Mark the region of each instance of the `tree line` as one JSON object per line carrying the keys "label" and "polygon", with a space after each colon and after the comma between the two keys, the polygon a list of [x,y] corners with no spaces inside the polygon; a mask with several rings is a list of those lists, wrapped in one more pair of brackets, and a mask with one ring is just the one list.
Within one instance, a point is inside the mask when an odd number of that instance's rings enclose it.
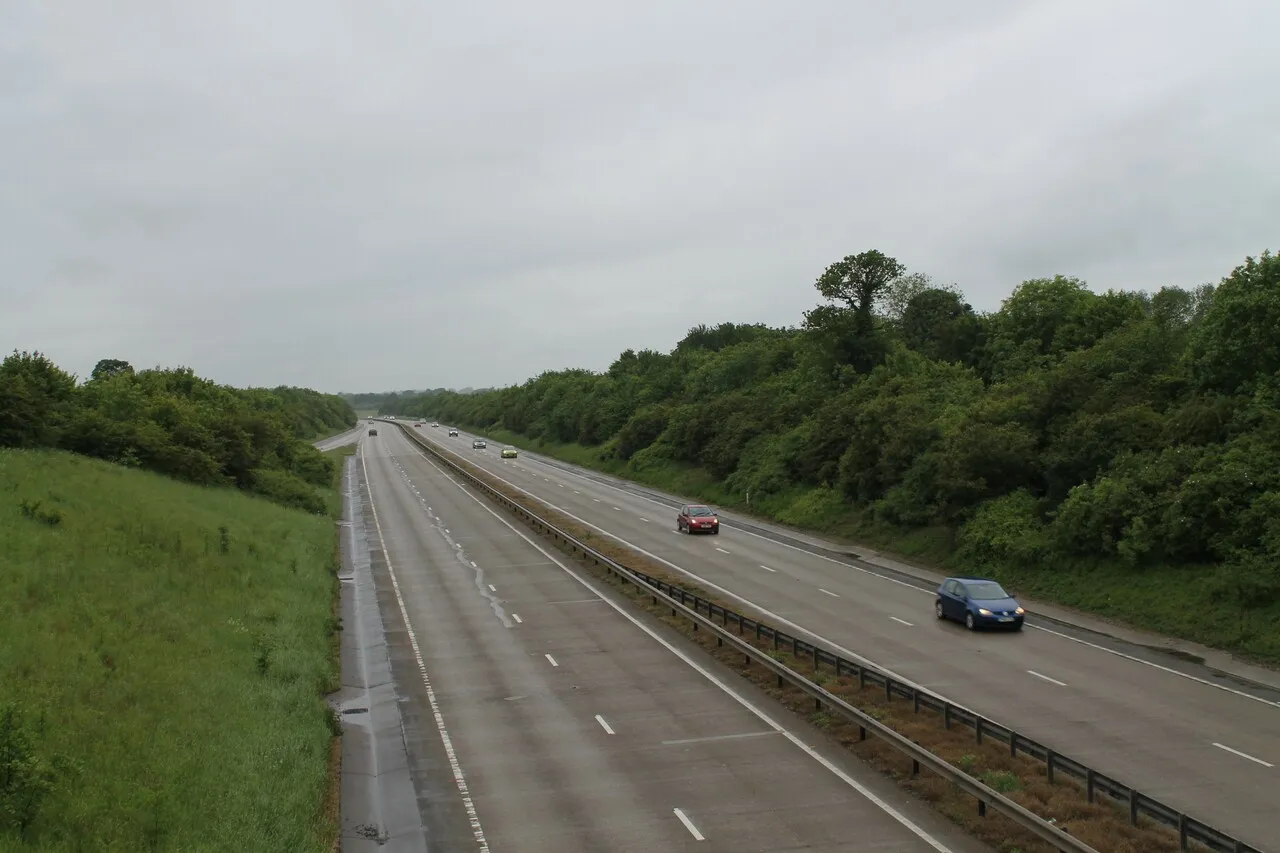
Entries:
{"label": "tree line", "polygon": [[335,464],[310,444],[316,437],[356,425],[356,414],[342,397],[294,387],[238,389],[198,377],[190,368],[136,370],[124,360],[100,360],[83,383],[38,352],[14,352],[0,363],[0,447],[61,449],[155,472],[196,484],[234,486],[310,512],[325,512],[325,503],[317,488],[332,485]]}
{"label": "tree line", "polygon": [[1204,566],[1213,574],[1212,596],[1247,609],[1280,602],[1280,257],[1249,258],[1216,285],[1095,293],[1078,279],[1062,276],[1024,281],[991,313],[975,311],[958,288],[909,272],[895,259],[874,250],[844,258],[826,269],[814,284],[823,299],[796,327],[725,324],[693,327],[671,352],[628,349],[604,372],[575,369],[546,372],[516,387],[465,394],[443,391],[398,396],[390,413],[441,419],[479,429],[503,428],[529,439],[588,446],[599,463],[653,483],[672,470],[705,472],[708,495],[789,522],[867,531],[942,530],[954,554],[974,565],[1034,565],[1045,569],[1103,563],[1134,573],[1169,564]]}

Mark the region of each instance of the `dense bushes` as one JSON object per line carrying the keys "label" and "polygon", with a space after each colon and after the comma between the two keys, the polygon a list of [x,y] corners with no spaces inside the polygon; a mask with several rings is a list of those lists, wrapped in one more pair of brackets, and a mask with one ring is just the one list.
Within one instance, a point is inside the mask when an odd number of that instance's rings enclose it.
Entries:
{"label": "dense bushes", "polygon": [[605,373],[548,372],[516,388],[470,393],[439,391],[396,399],[400,414],[428,415],[482,428],[503,427],[532,439],[600,445],[599,459],[625,473],[674,465],[711,474],[725,502],[750,502],[777,517],[829,521],[835,512],[863,527],[947,530],[960,556],[974,563],[1052,567],[1107,563],[1137,571],[1168,565],[1201,566],[1214,572],[1216,594],[1247,609],[1280,600],[1280,257],[1249,259],[1215,287],[1096,294],[1078,280],[1061,276],[1024,282],[994,314],[975,313],[954,288],[904,274],[891,258],[872,252],[845,259],[825,271],[817,286],[830,301],[809,312],[800,328],[724,325],[696,328],[670,353],[626,351]]}
{"label": "dense bushes", "polygon": [[315,487],[329,487],[333,476],[332,463],[307,442],[318,435],[356,425],[354,411],[339,397],[297,388],[239,390],[201,379],[188,368],[137,371],[118,359],[100,361],[88,382],[81,383],[38,353],[15,352],[0,363],[0,447],[59,448],[153,471],[201,485],[232,485],[311,512],[325,512],[325,504]]}

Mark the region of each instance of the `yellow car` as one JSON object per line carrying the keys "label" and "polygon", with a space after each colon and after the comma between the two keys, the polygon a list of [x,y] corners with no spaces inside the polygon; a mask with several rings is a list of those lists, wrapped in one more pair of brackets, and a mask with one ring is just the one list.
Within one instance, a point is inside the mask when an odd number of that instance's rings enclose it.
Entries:
{"label": "yellow car", "polygon": [[501,452],[501,456],[503,459],[512,458],[517,458],[518,452],[515,447],[507,446]]}

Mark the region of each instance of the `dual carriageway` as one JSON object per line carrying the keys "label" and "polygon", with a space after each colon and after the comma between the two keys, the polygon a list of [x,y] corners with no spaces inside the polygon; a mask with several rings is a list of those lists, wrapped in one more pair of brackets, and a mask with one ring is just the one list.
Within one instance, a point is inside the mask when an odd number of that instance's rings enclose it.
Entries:
{"label": "dual carriageway", "polygon": [[[373,593],[378,597],[417,808],[403,814],[404,829],[378,841],[434,850],[808,850],[969,851],[974,842],[847,755],[809,745],[819,740],[729,672],[718,668],[679,635],[635,618],[613,593],[489,507],[393,427],[361,440],[355,480],[364,499]],[[492,475],[784,627],[979,712],[1267,850],[1279,834],[1280,690],[1167,658],[1108,636],[1032,619],[1021,635],[985,635],[934,620],[928,584],[806,549],[725,516],[720,536],[691,537],[674,531],[675,499],[526,453],[513,460],[470,448],[473,436],[422,427],[420,433]]]}

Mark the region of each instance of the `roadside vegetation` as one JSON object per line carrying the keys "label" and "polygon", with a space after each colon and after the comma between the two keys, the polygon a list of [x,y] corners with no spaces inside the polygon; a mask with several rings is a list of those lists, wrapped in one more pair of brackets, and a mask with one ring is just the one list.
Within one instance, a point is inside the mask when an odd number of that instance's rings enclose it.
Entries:
{"label": "roadside vegetation", "polygon": [[[0,449],[0,702],[0,849],[43,851],[107,850],[325,851],[331,849],[337,830],[332,783],[336,722],[323,697],[337,686],[334,519],[284,507],[233,489],[203,487],[61,451]],[[333,472],[326,467],[326,479],[314,488],[331,505]]]}
{"label": "roadside vegetation", "polygon": [[333,464],[309,443],[318,436],[338,433],[357,424],[354,410],[340,397],[299,388],[237,389],[197,377],[190,368],[137,370],[123,360],[100,360],[87,381],[80,382],[39,353],[15,352],[0,363],[0,448],[62,449],[202,485],[234,486],[280,503],[320,514],[327,510],[325,491],[334,477]]}
{"label": "roadside vegetation", "polygon": [[1280,330],[1280,259],[1268,253],[1247,260],[1216,285],[1095,293],[1079,280],[1061,276],[1022,282],[992,314],[975,311],[956,287],[937,283],[874,250],[833,263],[815,282],[822,300],[795,328],[726,324],[696,327],[669,353],[627,350],[603,373],[581,370],[549,371],[517,387],[473,392],[402,393],[380,402],[382,412],[448,421],[630,479],[796,526],[864,542],[949,569],[992,574],[1021,592],[1273,662],[1280,661]]}

